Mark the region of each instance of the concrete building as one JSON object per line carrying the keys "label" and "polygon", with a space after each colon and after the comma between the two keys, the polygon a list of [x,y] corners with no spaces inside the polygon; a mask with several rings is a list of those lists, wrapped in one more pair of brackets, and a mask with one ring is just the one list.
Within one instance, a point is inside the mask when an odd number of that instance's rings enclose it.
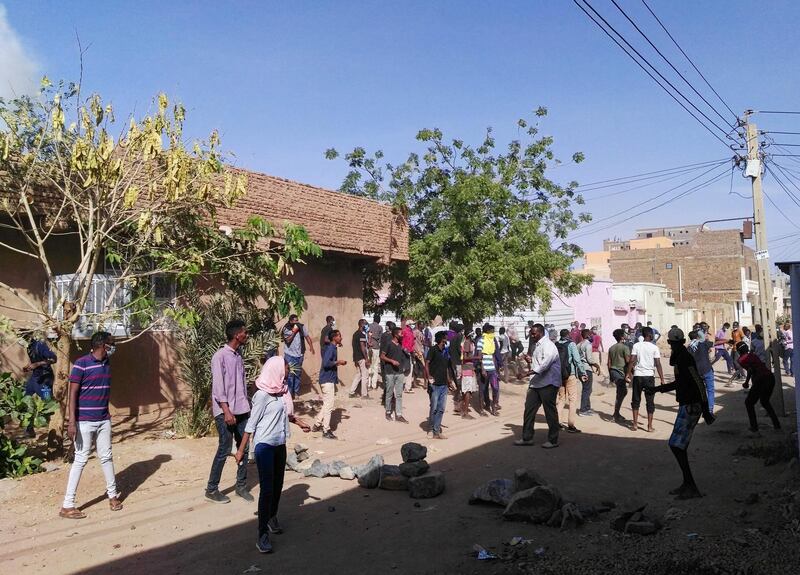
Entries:
{"label": "concrete building", "polygon": [[773,295],[776,313],[776,317],[786,316],[791,317],[791,287],[789,277],[784,274],[779,272],[772,277],[773,289]]}
{"label": "concrete building", "polygon": [[[300,320],[307,325],[316,348],[326,315],[334,315],[347,343],[362,315],[362,271],[367,267],[408,259],[408,229],[405,219],[390,206],[366,199],[262,174],[248,173],[247,195],[235,205],[218,210],[219,223],[233,227],[241,225],[252,215],[261,216],[277,225],[287,221],[304,226],[312,238],[323,250],[323,257],[296,268],[291,280],[303,290],[307,303],[307,309]],[[186,405],[188,390],[181,379],[175,351],[176,339],[171,330],[144,334],[128,344],[121,345],[114,357],[114,381],[111,398],[112,414],[133,424],[141,425],[171,416],[175,409]],[[0,267],[3,271],[3,281],[23,295],[34,300],[46,302],[48,292],[44,272],[30,258],[0,247]],[[75,271],[78,246],[68,235],[49,246],[49,257],[56,267],[54,274],[68,274]],[[16,296],[7,290],[0,290],[0,312],[9,317],[19,326],[31,325],[31,316],[17,310],[23,308]],[[26,359],[24,349],[15,343],[0,349],[0,359],[4,368],[21,376]],[[319,372],[320,358],[318,349],[316,355],[307,354],[303,373],[304,391]],[[348,359],[348,365],[340,369],[340,378],[345,382],[353,377],[353,365],[345,346],[342,359]],[[9,229],[0,229],[0,242],[13,246],[20,242]],[[84,339],[73,351],[73,357],[86,352],[87,343]],[[104,279],[101,273],[96,281],[101,285]]]}
{"label": "concrete building", "polygon": [[707,226],[699,225],[686,225],[682,226],[664,227],[636,229],[636,239],[663,238],[669,239],[672,243],[672,247],[678,247],[691,245],[695,236],[699,233],[708,230]]}
{"label": "concrete building", "polygon": [[610,276],[615,283],[638,283],[645,282],[665,285],[674,295],[675,302],[682,302],[695,309],[702,309],[708,304],[721,304],[728,321],[737,320],[746,325],[752,325],[752,309],[758,289],[754,251],[744,244],[740,230],[721,230],[716,231],[697,231],[692,237],[690,245],[667,248],[636,249],[612,251],[609,258]]}
{"label": "concrete building", "polygon": [[695,320],[694,310],[687,308],[677,308],[672,290],[662,283],[634,282],[615,283],[613,285],[613,300],[614,328],[619,327],[623,322],[633,326],[639,321],[645,326],[649,320],[664,336],[672,325],[677,325],[687,334]]}
{"label": "concrete building", "polygon": [[509,329],[514,329],[520,337],[524,337],[528,320],[547,325],[551,324],[558,330],[570,327],[571,322],[576,321],[587,324],[587,328],[597,326],[603,337],[610,336],[612,330],[619,326],[613,324],[614,319],[612,309],[612,282],[607,279],[596,279],[593,283],[583,289],[581,293],[574,296],[562,296],[555,294],[550,309],[546,312],[536,309],[522,309],[508,316],[500,315],[492,316],[484,320],[498,328],[503,326]]}

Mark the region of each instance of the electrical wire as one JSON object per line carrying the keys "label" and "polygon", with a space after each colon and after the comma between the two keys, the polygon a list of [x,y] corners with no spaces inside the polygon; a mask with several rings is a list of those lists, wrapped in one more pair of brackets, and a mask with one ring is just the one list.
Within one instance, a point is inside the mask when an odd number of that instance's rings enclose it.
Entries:
{"label": "electrical wire", "polygon": [[761,131],[762,134],[772,134],[791,135],[800,135],[800,132],[790,131],[777,131],[769,130],[767,131]]}
{"label": "electrical wire", "polygon": [[[726,177],[729,169],[732,170],[733,166],[707,180],[664,201],[652,207],[634,213],[630,213],[632,207],[592,223],[595,224],[624,214],[625,218],[602,227],[594,229],[583,228],[574,236],[570,239],[573,241],[578,238],[604,231],[624,222],[629,221],[633,218],[649,213],[672,202],[685,197],[699,190],[709,186]],[[662,196],[663,194],[641,203],[637,205],[639,207]]]}
{"label": "electrical wire", "polygon": [[790,198],[794,204],[800,207],[800,198],[797,197],[783,182],[771,168],[769,165],[766,165],[766,170],[775,180],[783,190]]}
{"label": "electrical wire", "polygon": [[772,163],[781,173],[786,180],[791,183],[794,188],[800,192],[800,187],[795,179],[796,176],[794,176],[786,171],[783,167],[776,163],[772,162]]}
{"label": "electrical wire", "polygon": [[647,3],[646,0],[641,0],[647,9],[655,19],[667,35],[704,81],[706,84],[733,116],[738,119],[737,115],[714,88],[699,69],[673,36]]}
{"label": "electrical wire", "polygon": [[651,179],[646,176],[651,176],[655,178],[664,175],[668,172],[674,172],[680,170],[692,171],[689,168],[699,167],[722,162],[728,161],[730,158],[721,158],[719,159],[696,163],[644,173],[623,177],[593,182],[579,185],[576,189],[583,190],[588,187],[594,187],[603,184],[616,182],[620,183],[612,185],[625,185],[637,181]]}
{"label": "electrical wire", "polygon": [[798,229],[800,228],[793,220],[786,215],[783,211],[772,199],[767,193],[766,191],[762,191],[764,196],[769,202],[778,212],[781,216],[785,219],[793,226]]}
{"label": "electrical wire", "polygon": [[[615,196],[634,191],[640,190],[653,185],[673,180],[690,172],[698,170],[698,168],[692,168],[694,169],[685,170],[654,181],[617,191],[599,195],[593,195],[583,198],[585,202],[588,202]],[[727,163],[727,161],[722,161],[714,165],[714,167]]]}
{"label": "electrical wire", "polygon": [[[688,108],[671,92],[646,68],[592,15],[576,0],[572,1],[610,38],[655,82],[711,134],[728,148],[728,143],[724,140]],[[637,53],[642,60],[655,70],[655,68],[630,45],[586,0],[582,0],[605,24],[619,36],[626,45],[630,46],[633,51]],[[676,89],[677,92],[685,99],[687,98]],[[663,78],[661,74],[656,71],[657,74]],[[690,103],[696,109],[695,105]],[[725,130],[721,131],[726,134]]]}
{"label": "electrical wire", "polygon": [[757,110],[753,112],[755,113],[766,114],[777,114],[796,115],[800,115],[800,111],[784,111],[762,110]]}
{"label": "electrical wire", "polygon": [[[715,108],[673,64],[658,48],[640,28],[619,5],[616,0],[611,0],[614,5],[656,52],[692,90],[704,103],[720,117],[724,124],[734,129],[736,128],[735,123],[731,123],[726,120],[719,111]],[[725,132],[727,131],[712,121],[713,124],[722,131]],[[710,122],[712,120],[704,115]]]}

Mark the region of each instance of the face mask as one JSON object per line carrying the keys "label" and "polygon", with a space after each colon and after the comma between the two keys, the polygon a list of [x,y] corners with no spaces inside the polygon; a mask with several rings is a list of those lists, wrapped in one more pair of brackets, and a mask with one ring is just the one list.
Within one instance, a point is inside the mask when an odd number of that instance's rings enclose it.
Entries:
{"label": "face mask", "polygon": [[415,327],[415,324],[411,323],[407,325],[412,329],[416,328]]}
{"label": "face mask", "polygon": [[336,320],[332,321],[330,325],[331,325],[332,328],[335,328],[336,324]]}
{"label": "face mask", "polygon": [[106,345],[106,354],[108,358],[114,354],[116,350],[116,346],[114,345]]}

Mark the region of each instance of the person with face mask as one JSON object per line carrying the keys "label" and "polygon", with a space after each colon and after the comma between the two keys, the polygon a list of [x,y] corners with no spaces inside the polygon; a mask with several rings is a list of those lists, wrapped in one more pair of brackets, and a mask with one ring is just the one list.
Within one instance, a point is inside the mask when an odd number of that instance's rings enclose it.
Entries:
{"label": "person with face mask", "polygon": [[70,470],[64,501],[59,514],[62,518],[81,519],[87,517],[75,504],[77,490],[83,470],[91,453],[92,443],[96,443],[97,454],[106,480],[106,490],[111,511],[117,511],[123,509],[116,483],[111,443],[111,425],[109,409],[111,378],[109,358],[115,351],[113,336],[107,332],[101,331],[94,334],[91,339],[91,352],[77,359],[74,364],[69,379],[69,412],[68,435],[73,440],[75,448],[74,460]]}
{"label": "person with face mask", "polygon": [[335,318],[332,315],[326,316],[326,325],[322,328],[320,338],[320,351],[330,342],[329,336],[331,331],[335,329],[336,323]]}
{"label": "person with face mask", "polygon": [[684,332],[676,327],[670,330],[666,338],[671,348],[670,365],[674,367],[675,379],[670,385],[663,383],[655,388],[656,392],[664,393],[675,390],[679,408],[669,442],[669,446],[679,465],[683,476],[683,484],[669,492],[680,500],[694,498],[702,496],[693,478],[688,461],[688,449],[694,430],[702,415],[708,426],[716,420],[709,410],[705,385],[697,370],[694,358],[685,346]]}

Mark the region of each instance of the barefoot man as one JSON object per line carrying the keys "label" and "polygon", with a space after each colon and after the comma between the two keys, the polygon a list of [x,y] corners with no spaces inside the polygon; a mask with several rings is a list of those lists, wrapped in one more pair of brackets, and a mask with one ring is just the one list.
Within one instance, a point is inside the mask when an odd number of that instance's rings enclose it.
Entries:
{"label": "barefoot man", "polygon": [[648,433],[654,431],[653,422],[655,407],[654,403],[655,385],[655,373],[657,369],[662,386],[665,383],[660,358],[660,352],[658,348],[653,342],[653,329],[645,326],[641,331],[644,340],[634,343],[631,353],[631,360],[628,367],[626,382],[632,382],[632,399],[631,404],[633,420],[631,427],[633,431],[638,431],[638,418],[642,392],[644,392],[646,405],[648,425],[647,429]]}
{"label": "barefoot man", "polygon": [[668,342],[671,348],[670,364],[675,368],[675,381],[671,384],[661,385],[654,389],[659,392],[676,391],[676,398],[679,404],[679,409],[669,441],[669,445],[681,469],[683,476],[683,484],[669,492],[679,499],[688,499],[702,496],[693,478],[689,465],[687,452],[692,435],[701,415],[709,426],[715,419],[709,410],[706,387],[696,368],[695,360],[685,346],[684,333],[678,328],[672,328],[668,334]]}

